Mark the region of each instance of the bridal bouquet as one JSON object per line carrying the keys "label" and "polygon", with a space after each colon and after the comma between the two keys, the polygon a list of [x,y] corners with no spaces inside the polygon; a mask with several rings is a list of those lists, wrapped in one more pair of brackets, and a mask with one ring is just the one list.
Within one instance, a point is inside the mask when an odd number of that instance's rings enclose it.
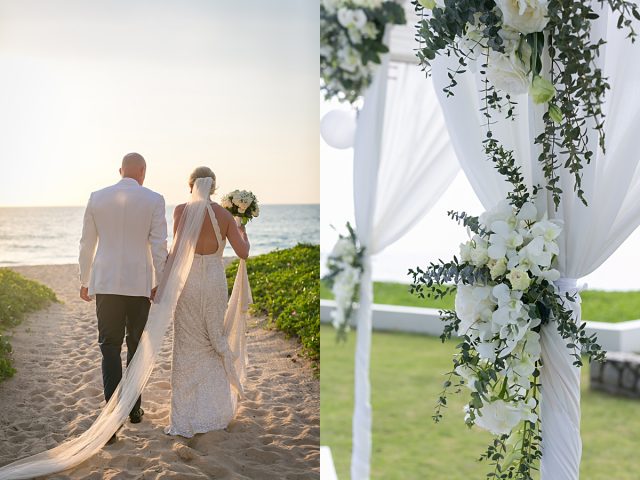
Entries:
{"label": "bridal bouquet", "polygon": [[632,19],[640,19],[639,4],[630,0],[602,0],[595,2],[568,0],[418,0],[415,8],[422,17],[416,33],[421,43],[418,56],[427,71],[437,54],[457,58],[457,65],[448,71],[449,84],[444,90],[449,96],[454,94],[458,75],[469,69],[481,74],[481,112],[486,131],[485,152],[496,164],[496,169],[513,163],[510,152],[501,147],[492,134],[492,114],[498,110],[508,118],[516,113],[514,96],[526,94],[536,104],[547,104],[543,118],[544,128],[534,141],[542,147],[539,157],[547,181],[545,186],[558,206],[561,195],[558,168],[566,168],[573,175],[576,194],[586,204],[581,184],[583,165],[588,164],[593,156],[587,134],[590,128],[597,132],[600,148],[605,151],[603,99],[610,86],[600,67],[600,48],[606,42],[592,34],[592,24],[600,17],[594,6],[608,7],[618,18],[617,27],[626,29],[631,40],[636,39]]}
{"label": "bridal bouquet", "polygon": [[364,254],[364,248],[359,246],[356,235],[351,225],[347,222],[348,236],[340,235],[338,240],[328,258],[327,265],[329,272],[324,278],[331,289],[336,303],[336,307],[332,314],[333,318],[333,324],[337,331],[339,339],[344,339],[346,334],[349,330],[349,322],[353,313],[353,308],[357,299],[361,276],[364,269],[362,258]]}
{"label": "bridal bouquet", "polygon": [[439,421],[447,402],[446,397],[450,387],[460,391],[463,386],[469,390],[469,401],[465,408],[465,423],[488,430],[496,437],[481,458],[495,463],[499,477],[492,473],[487,477],[530,479],[536,462],[540,457],[541,427],[539,416],[540,385],[538,381],[541,364],[540,330],[543,325],[553,323],[563,338],[568,340],[567,346],[576,366],[582,365],[581,352],[591,360],[602,360],[605,354],[595,340],[595,335],[587,336],[583,325],[576,324],[568,304],[576,299],[568,295],[561,295],[553,284],[561,275],[553,266],[559,250],[557,241],[562,229],[561,222],[539,215],[533,203],[527,202],[519,209],[505,201],[476,218],[463,213],[449,212],[451,217],[464,225],[472,235],[469,241],[460,245],[460,258],[454,257],[452,262],[432,264],[426,269],[409,270],[413,278],[412,292],[422,296],[442,297],[455,291],[455,311],[441,311],[445,326],[442,341],[457,333],[462,340],[437,405],[434,420]]}
{"label": "bridal bouquet", "polygon": [[242,225],[246,225],[251,220],[256,217],[258,217],[260,212],[257,198],[252,192],[244,190],[235,190],[225,195],[224,195],[221,202],[221,206],[230,212],[235,217],[240,218]]}
{"label": "bridal bouquet", "polygon": [[321,75],[321,87],[326,99],[336,97],[340,100],[345,100],[351,103],[355,102],[371,82],[374,70],[381,62],[380,55],[389,51],[383,40],[387,25],[406,23],[403,7],[393,0],[322,0],[320,8],[321,22],[321,46],[320,53]]}

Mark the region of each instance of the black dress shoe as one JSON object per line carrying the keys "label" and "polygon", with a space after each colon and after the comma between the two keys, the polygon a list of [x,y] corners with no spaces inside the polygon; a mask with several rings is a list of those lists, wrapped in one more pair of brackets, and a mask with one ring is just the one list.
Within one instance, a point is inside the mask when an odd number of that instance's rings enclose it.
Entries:
{"label": "black dress shoe", "polygon": [[114,444],[117,440],[117,436],[116,433],[114,433],[111,438],[107,441],[106,445],[110,445]]}
{"label": "black dress shoe", "polygon": [[130,414],[130,422],[134,424],[139,423],[143,420],[142,419],[144,412],[142,408],[138,408],[138,409]]}

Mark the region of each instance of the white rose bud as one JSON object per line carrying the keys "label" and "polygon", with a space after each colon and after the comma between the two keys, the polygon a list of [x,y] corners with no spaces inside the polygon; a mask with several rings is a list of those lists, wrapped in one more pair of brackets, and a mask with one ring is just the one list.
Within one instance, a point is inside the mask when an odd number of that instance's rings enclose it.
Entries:
{"label": "white rose bud", "polygon": [[515,268],[508,273],[506,277],[510,282],[513,290],[525,290],[530,286],[531,280],[526,270],[519,268]]}
{"label": "white rose bud", "polygon": [[494,280],[505,273],[507,268],[507,261],[504,257],[498,260],[492,259],[489,261],[488,265],[490,269],[490,273],[492,280]]}

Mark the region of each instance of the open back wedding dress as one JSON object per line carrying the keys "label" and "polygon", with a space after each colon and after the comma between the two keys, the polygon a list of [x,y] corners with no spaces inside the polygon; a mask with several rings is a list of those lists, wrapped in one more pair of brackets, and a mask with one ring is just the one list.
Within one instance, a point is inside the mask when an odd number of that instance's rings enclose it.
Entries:
{"label": "open back wedding dress", "polygon": [[191,437],[195,434],[225,428],[235,415],[238,394],[242,393],[241,383],[233,363],[233,357],[224,328],[224,318],[227,306],[227,283],[222,255],[225,246],[213,208],[208,203],[206,208],[218,245],[217,251],[207,255],[195,254],[190,273],[177,304],[174,322],[173,355],[171,374],[171,407],[170,424],[165,431],[169,434]]}
{"label": "open back wedding dress", "polygon": [[[79,437],[71,439],[52,449],[12,463],[0,468],[0,480],[25,479],[59,472],[80,464],[100,450],[126,419],[149,378],[168,327],[174,317],[177,304],[192,270],[202,272],[196,259],[195,250],[209,201],[209,194],[212,182],[212,178],[201,178],[196,180],[190,200],[184,210],[155,301],[151,307],[147,323],[135,355],[123,375],[122,380],[111,398],[91,427]],[[246,361],[245,326],[247,310],[251,297],[245,262],[241,259],[232,292],[224,312],[221,337],[226,339],[226,346],[219,343],[217,348],[222,354],[220,358],[232,390],[229,394],[235,407],[236,395],[242,393],[242,382],[245,376]],[[217,274],[218,281],[222,281],[223,269],[218,267],[222,273]],[[222,251],[219,245],[217,256]]]}

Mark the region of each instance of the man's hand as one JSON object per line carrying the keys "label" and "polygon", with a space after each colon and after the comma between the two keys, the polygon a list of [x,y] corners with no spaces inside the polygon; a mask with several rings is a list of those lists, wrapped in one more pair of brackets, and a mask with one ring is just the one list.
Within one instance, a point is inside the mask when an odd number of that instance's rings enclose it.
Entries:
{"label": "man's hand", "polygon": [[150,299],[153,302],[155,298],[157,292],[158,286],[156,286],[151,290]]}
{"label": "man's hand", "polygon": [[80,290],[80,298],[87,302],[91,302],[93,300],[91,296],[89,296],[88,291],[88,287],[81,287]]}

